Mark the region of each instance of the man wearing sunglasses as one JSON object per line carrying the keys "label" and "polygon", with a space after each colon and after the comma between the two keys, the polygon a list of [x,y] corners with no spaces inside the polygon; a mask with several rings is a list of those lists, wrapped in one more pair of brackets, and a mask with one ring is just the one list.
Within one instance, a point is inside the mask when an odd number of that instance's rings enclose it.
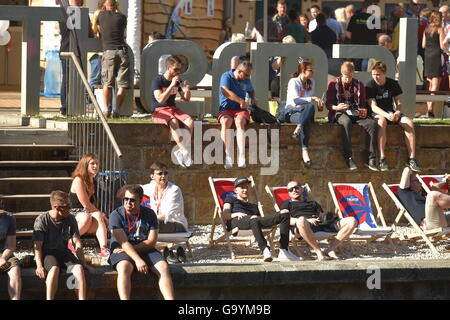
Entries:
{"label": "man wearing sunglasses", "polygon": [[[151,182],[142,186],[144,191],[144,195],[148,197],[149,201],[149,207],[156,213],[158,220],[160,233],[186,232],[188,228],[188,223],[184,213],[184,201],[181,189],[179,187],[169,180],[169,174],[167,166],[163,163],[159,162],[155,162],[150,167],[150,174]],[[168,261],[172,263],[185,262],[186,259],[183,247],[179,246],[176,251],[176,257],[172,250],[174,248],[167,252]]]}
{"label": "man wearing sunglasses", "polygon": [[[70,206],[68,194],[62,191],[52,191],[50,198],[51,210],[37,217],[34,224],[33,236],[36,265],[36,275],[46,282],[46,296],[47,300],[53,300],[55,296],[58,285],[59,275],[62,269],[68,269],[75,276],[78,292],[78,297],[81,301],[86,299],[86,282],[83,267],[93,273],[92,267],[86,266],[84,256],[83,249],[75,216],[70,214]],[[76,251],[76,256],[68,249],[68,243],[70,240]]]}
{"label": "man wearing sunglasses", "polygon": [[248,197],[249,181],[246,177],[236,178],[234,183],[235,193],[227,196],[224,202],[223,215],[229,231],[237,227],[242,230],[249,230],[251,229],[260,249],[263,254],[263,258],[265,262],[270,262],[273,260],[272,253],[267,245],[267,241],[264,237],[262,230],[264,228],[270,228],[279,224],[280,232],[280,249],[278,257],[278,261],[299,261],[299,258],[288,250],[289,238],[289,216],[287,210],[271,214],[264,217],[261,217],[257,204],[250,203]]}
{"label": "man wearing sunglasses", "polygon": [[[297,228],[295,229],[313,249],[316,254],[319,261],[331,258],[337,260],[339,259],[334,250],[353,232],[357,225],[356,218],[350,217],[340,219],[330,213],[321,217],[329,217],[328,221],[322,221],[319,217],[323,211],[322,207],[315,201],[308,201],[305,197],[305,192],[304,187],[300,185],[297,181],[290,181],[287,186],[290,199],[283,202],[280,207],[281,210],[288,210],[290,217],[290,225]],[[318,244],[314,234],[316,232],[324,232],[337,233],[336,237],[329,246],[327,250],[323,251]]]}
{"label": "man wearing sunglasses", "polygon": [[251,63],[247,60],[239,63],[236,69],[228,71],[222,74],[220,82],[219,99],[220,103],[219,112],[217,119],[221,126],[221,138],[225,147],[225,163],[224,167],[227,169],[231,168],[233,164],[232,151],[233,140],[231,138],[231,129],[234,123],[236,129],[236,135],[238,151],[238,167],[242,168],[246,166],[245,153],[245,134],[246,126],[250,120],[250,114],[248,110],[248,104],[246,100],[247,92],[250,97],[254,96],[253,88],[249,80],[253,69]]}
{"label": "man wearing sunglasses", "polygon": [[179,132],[180,124],[184,125],[190,132],[190,136],[192,135],[194,123],[191,117],[176,106],[175,101],[176,95],[179,93],[183,101],[189,102],[191,97],[190,86],[186,79],[183,83],[184,91],[182,88],[180,76],[182,66],[180,60],[174,56],[166,58],[166,70],[164,74],[156,76],[152,82],[152,106],[155,110],[152,115],[153,123],[160,123],[169,127],[171,135],[179,149],[173,153],[179,165],[183,167],[190,167],[193,163],[189,152],[183,143],[182,138]]}
{"label": "man wearing sunglasses", "polygon": [[121,300],[129,300],[131,297],[131,276],[135,268],[139,272],[146,274],[150,272],[154,273],[157,277],[160,290],[165,300],[174,300],[174,294],[172,281],[168,265],[160,253],[155,248],[158,235],[158,222],[155,212],[149,208],[143,207],[140,204],[143,197],[143,188],[139,185],[124,185],[123,205],[111,213],[109,221],[109,227],[111,231],[111,254],[109,260],[110,264],[118,271],[117,285],[119,296]]}

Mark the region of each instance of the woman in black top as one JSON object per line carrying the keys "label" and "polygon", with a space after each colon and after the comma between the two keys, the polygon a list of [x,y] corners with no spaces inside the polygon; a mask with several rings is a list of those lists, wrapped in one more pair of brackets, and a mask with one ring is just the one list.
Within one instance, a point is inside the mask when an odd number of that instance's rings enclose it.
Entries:
{"label": "woman in black top", "polygon": [[96,207],[95,190],[95,186],[94,179],[98,172],[99,168],[99,162],[97,154],[86,154],[79,161],[72,175],[72,182],[69,193],[71,205],[71,213],[75,214],[80,234],[95,234],[99,242],[101,251],[100,256],[104,258],[109,258],[109,250],[107,244],[107,228],[108,222],[106,216]]}

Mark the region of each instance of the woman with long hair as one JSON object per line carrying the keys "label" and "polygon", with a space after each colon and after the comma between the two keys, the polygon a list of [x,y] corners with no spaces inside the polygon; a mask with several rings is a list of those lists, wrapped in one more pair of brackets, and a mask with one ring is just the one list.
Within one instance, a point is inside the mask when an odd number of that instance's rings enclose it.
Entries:
{"label": "woman with long hair", "polygon": [[222,30],[220,31],[219,40],[219,45],[223,44],[223,43],[231,41],[232,35],[232,30],[231,25],[232,27],[232,21],[230,17],[226,17],[228,18],[223,19],[222,24]]}
{"label": "woman with long hair", "polygon": [[285,113],[285,121],[289,123],[296,123],[297,125],[292,137],[297,140],[300,136],[302,147],[302,155],[303,161],[307,166],[311,165],[311,162],[308,150],[309,149],[310,127],[314,120],[315,109],[313,101],[317,102],[318,111],[322,111],[324,106],[323,100],[315,96],[315,83],[313,77],[313,70],[312,63],[307,61],[301,61],[298,65],[298,71],[292,75],[288,83]]}
{"label": "woman with long hair", "polygon": [[300,24],[304,27],[307,33],[309,33],[309,19],[307,15],[305,14],[300,14],[299,16],[299,20]]}
{"label": "woman with long hair", "polygon": [[[441,50],[446,50],[447,45],[444,32],[442,26],[442,16],[441,12],[433,10],[430,16],[428,25],[423,33],[422,42],[422,46],[424,49],[424,76],[426,77],[429,84],[429,90],[433,92],[439,90],[442,73]],[[427,104],[427,118],[434,118],[433,107],[433,102],[429,101]]]}
{"label": "woman with long hair", "polygon": [[[71,213],[75,215],[79,230],[80,235],[87,234],[95,234],[100,245],[100,256],[103,258],[109,258],[109,250],[107,244],[107,229],[108,221],[104,213],[99,210],[96,205],[95,190],[95,178],[99,170],[99,160],[97,154],[91,153],[83,156],[79,161],[72,175],[72,182],[69,193],[71,205]],[[70,248],[71,242],[68,243]]]}

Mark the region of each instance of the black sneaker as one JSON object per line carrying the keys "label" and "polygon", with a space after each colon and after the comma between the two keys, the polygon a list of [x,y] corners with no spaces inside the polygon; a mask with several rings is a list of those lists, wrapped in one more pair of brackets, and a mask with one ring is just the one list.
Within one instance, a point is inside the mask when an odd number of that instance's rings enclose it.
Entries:
{"label": "black sneaker", "polygon": [[174,264],[179,263],[179,261],[175,255],[173,251],[174,250],[169,250],[168,249],[169,253],[166,259],[168,263]]}
{"label": "black sneaker", "polygon": [[407,163],[407,165],[412,171],[417,172],[421,172],[421,170],[418,164],[416,159],[415,158],[411,158],[407,161],[406,165]]}
{"label": "black sneaker", "polygon": [[376,165],[376,159],[374,158],[370,159],[369,158],[368,167],[369,169],[373,171],[379,171],[379,170]]}
{"label": "black sneaker", "polygon": [[385,158],[381,158],[380,161],[380,170],[383,171],[388,171],[389,169]]}
{"label": "black sneaker", "polygon": [[348,158],[346,161],[349,169],[352,171],[357,170],[357,166],[356,165],[353,161],[352,158]]}
{"label": "black sneaker", "polygon": [[181,247],[178,247],[176,252],[177,258],[180,263],[185,263],[187,260],[185,253],[185,252],[184,248],[180,246]]}

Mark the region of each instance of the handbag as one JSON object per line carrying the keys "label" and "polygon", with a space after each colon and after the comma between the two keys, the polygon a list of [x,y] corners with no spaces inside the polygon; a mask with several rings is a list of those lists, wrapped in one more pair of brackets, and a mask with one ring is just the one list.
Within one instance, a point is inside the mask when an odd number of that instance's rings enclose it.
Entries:
{"label": "handbag", "polygon": [[249,109],[252,120],[257,123],[267,123],[265,124],[279,123],[278,119],[274,116],[268,112],[262,109],[255,105],[249,105],[248,109]]}

